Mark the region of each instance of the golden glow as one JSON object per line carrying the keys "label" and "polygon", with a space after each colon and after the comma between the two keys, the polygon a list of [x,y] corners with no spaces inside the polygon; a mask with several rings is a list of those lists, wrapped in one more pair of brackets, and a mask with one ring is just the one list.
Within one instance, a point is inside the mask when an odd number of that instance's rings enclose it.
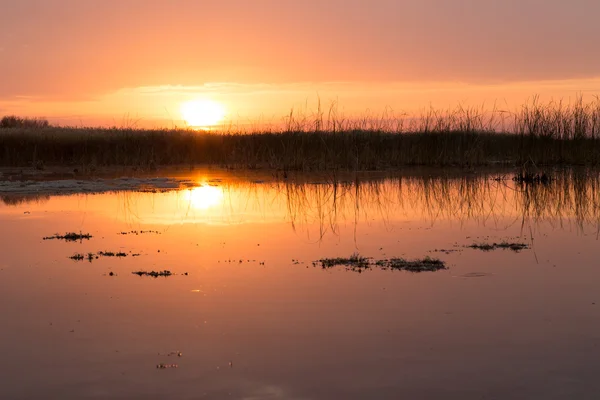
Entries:
{"label": "golden glow", "polygon": [[211,100],[192,100],[182,104],[180,109],[182,117],[187,124],[192,127],[208,127],[216,125],[221,122],[225,116],[225,109],[222,104]]}
{"label": "golden glow", "polygon": [[223,192],[221,188],[213,186],[204,185],[192,189],[186,192],[185,193],[185,198],[191,205],[195,209],[202,210],[206,210],[210,208],[218,205],[222,203],[223,197]]}

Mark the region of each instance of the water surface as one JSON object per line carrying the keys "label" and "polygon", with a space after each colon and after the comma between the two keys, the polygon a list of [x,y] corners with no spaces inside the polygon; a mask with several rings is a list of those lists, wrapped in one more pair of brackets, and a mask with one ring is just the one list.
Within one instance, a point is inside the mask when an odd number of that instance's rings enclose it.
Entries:
{"label": "water surface", "polygon": [[[0,398],[121,399],[413,399],[532,399],[597,398],[600,393],[598,347],[600,340],[599,242],[600,176],[595,171],[566,172],[548,185],[520,185],[497,174],[399,177],[306,176],[296,179],[214,176],[209,173],[191,174],[192,186],[180,190],[118,191],[93,194],[3,193],[0,208],[0,309],[2,320]],[[447,262],[448,270],[418,273],[371,269],[357,273],[342,267],[325,270],[312,262],[325,257],[347,257],[355,253],[376,259],[434,257]],[[506,241],[524,243],[530,248],[517,252],[509,250],[479,251],[466,246]],[[70,255],[101,251],[126,252],[128,257],[72,261]],[[42,239],[46,236],[73,231],[91,233],[93,239],[73,242]],[[141,277],[131,273],[140,270],[170,270],[174,275],[164,278]],[[160,364],[176,364],[178,368],[158,369]]]}

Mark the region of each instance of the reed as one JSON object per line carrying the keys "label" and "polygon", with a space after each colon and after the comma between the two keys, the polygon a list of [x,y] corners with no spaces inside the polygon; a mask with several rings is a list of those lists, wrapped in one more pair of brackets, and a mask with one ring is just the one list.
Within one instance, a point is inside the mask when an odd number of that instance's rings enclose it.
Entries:
{"label": "reed", "polygon": [[352,120],[341,117],[335,110],[302,115],[292,111],[281,127],[263,127],[249,132],[241,128],[231,126],[219,132],[199,132],[190,130],[164,129],[146,130],[123,128],[76,128],[54,127],[43,124],[11,124],[0,130],[0,166],[44,168],[48,166],[66,165],[89,170],[102,166],[139,166],[149,168],[171,165],[216,165],[231,168],[258,169],[277,169],[287,171],[352,170],[383,170],[409,166],[456,166],[467,167],[487,165],[596,165],[600,163],[600,99],[585,103],[581,97],[569,105],[559,102],[542,103],[536,98],[513,113],[495,109],[457,107],[449,110],[425,110],[417,116],[395,115],[391,112]]}

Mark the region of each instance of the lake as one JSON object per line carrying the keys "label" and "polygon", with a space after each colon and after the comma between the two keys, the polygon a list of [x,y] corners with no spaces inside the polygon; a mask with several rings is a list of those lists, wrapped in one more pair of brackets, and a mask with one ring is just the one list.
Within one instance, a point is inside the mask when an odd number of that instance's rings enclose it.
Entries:
{"label": "lake", "polygon": [[[0,377],[0,398],[7,399],[380,399],[594,399],[600,397],[600,171],[590,170],[553,170],[550,182],[514,182],[510,172],[418,171],[393,175],[381,173],[299,175],[272,173],[197,170],[176,173],[166,179],[70,181],[4,181],[0,188],[0,298],[2,373]],[[428,258],[444,261],[444,270],[415,272],[380,268],[389,259],[421,260]],[[353,256],[366,257],[368,266],[340,265],[325,269],[321,260]],[[67,233],[90,234],[91,238],[64,240],[51,237]],[[169,271],[169,276],[145,276],[153,272]]]}

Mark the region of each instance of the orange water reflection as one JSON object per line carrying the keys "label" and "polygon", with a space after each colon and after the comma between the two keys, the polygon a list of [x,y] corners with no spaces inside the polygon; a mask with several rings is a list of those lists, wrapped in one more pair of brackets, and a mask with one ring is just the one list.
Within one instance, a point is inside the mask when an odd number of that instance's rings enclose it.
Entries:
{"label": "orange water reflection", "polygon": [[[0,398],[39,398],[50,395],[59,398],[260,398],[320,399],[473,398],[489,396],[550,398],[555,393],[566,393],[572,398],[584,398],[600,389],[595,377],[600,371],[594,348],[599,344],[597,241],[598,184],[595,176],[565,178],[552,186],[520,187],[512,182],[463,176],[453,179],[396,178],[339,182],[222,179],[199,176],[197,188],[161,193],[108,193],[92,195],[52,196],[41,201],[0,205],[0,315],[3,321],[2,355],[10,366],[0,378]],[[443,258],[451,269],[434,273],[413,274],[372,270],[361,274],[312,267],[311,261],[324,257],[347,256],[355,251],[377,259],[395,256]],[[531,250],[482,252],[462,247],[476,241],[500,241],[509,237],[532,244]],[[77,262],[67,259],[73,252],[130,251],[141,255]],[[44,235],[70,231],[90,232],[92,240],[72,243],[41,240]],[[173,277],[158,279],[137,277],[132,271],[171,269]],[[157,363],[178,363],[177,370],[156,370]],[[120,235],[131,230],[153,230],[157,232]],[[32,384],[23,386],[21,377],[28,376]],[[180,350],[183,357],[165,355]]]}

